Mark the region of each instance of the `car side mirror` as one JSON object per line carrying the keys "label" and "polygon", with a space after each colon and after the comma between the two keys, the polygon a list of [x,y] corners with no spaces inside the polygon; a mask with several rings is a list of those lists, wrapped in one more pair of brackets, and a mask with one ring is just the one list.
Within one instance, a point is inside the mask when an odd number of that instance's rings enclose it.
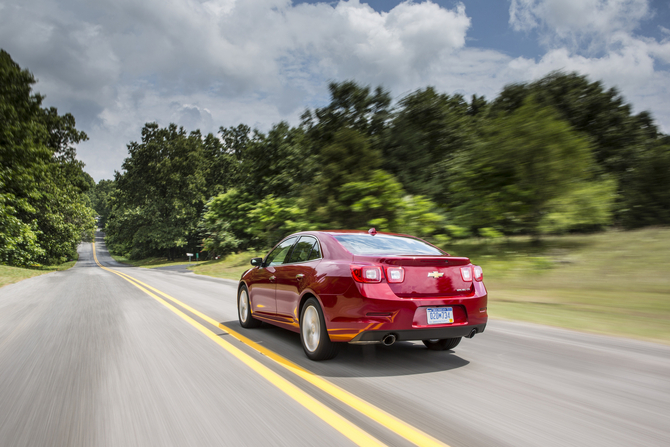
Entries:
{"label": "car side mirror", "polygon": [[261,267],[263,263],[263,258],[257,257],[251,259],[251,265],[258,267]]}

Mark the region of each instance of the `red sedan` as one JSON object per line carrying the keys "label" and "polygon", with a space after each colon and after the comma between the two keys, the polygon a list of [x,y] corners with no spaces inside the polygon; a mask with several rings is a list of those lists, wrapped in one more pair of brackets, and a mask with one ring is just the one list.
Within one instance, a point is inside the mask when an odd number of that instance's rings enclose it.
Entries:
{"label": "red sedan", "polygon": [[364,344],[381,343],[389,346],[398,340],[422,340],[429,350],[446,350],[455,348],[464,336],[468,338],[484,331],[487,321],[487,292],[482,280],[482,269],[463,257],[455,257],[420,239],[405,235],[380,233],[372,229],[367,232],[355,230],[301,232],[288,236],[275,246],[265,258],[255,258],[250,261],[254,267],[244,273],[239,284],[237,305],[240,324],[245,328],[258,327],[263,321],[301,334],[302,345],[308,357],[313,360],[329,359],[336,355],[341,342]]}

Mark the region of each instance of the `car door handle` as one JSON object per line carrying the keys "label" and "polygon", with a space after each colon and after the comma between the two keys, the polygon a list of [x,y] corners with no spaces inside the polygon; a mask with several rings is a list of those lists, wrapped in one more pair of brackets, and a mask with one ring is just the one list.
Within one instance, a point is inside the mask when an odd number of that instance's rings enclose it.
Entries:
{"label": "car door handle", "polygon": [[276,280],[276,277],[274,276],[270,276],[269,278],[269,282],[270,281],[272,282]]}
{"label": "car door handle", "polygon": [[296,279],[302,279],[305,275],[301,273],[300,273],[296,275]]}

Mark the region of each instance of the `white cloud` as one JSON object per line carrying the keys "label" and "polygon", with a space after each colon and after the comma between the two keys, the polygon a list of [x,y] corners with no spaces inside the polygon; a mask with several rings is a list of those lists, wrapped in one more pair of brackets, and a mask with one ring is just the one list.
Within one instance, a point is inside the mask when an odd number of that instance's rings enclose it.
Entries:
{"label": "white cloud", "polygon": [[449,11],[431,2],[399,4],[388,13],[379,13],[357,0],[295,5],[289,0],[143,0],[103,0],[93,3],[82,0],[28,0],[1,2],[0,43],[24,67],[31,69],[39,79],[37,90],[47,94],[46,103],[74,113],[80,126],[92,137],[78,151],[95,175],[121,166],[102,154],[125,152],[125,144],[138,138],[143,123],[156,120],[163,126],[170,121],[215,132],[220,125],[232,125],[243,122],[267,129],[271,123],[286,119],[296,120],[306,105],[324,97],[326,81],[354,78],[362,82],[391,86],[418,81],[444,55],[463,47],[470,21],[462,4]]}
{"label": "white cloud", "polygon": [[588,75],[591,80],[602,80],[608,86],[616,86],[628,102],[632,102],[635,111],[651,110],[665,132],[670,131],[670,107],[667,102],[670,95],[670,73],[662,68],[662,64],[670,62],[670,42],[667,38],[660,42],[651,38],[639,36],[635,32],[644,20],[653,14],[647,0],[511,0],[509,24],[515,29],[525,31],[536,30],[542,43],[549,49],[538,61],[518,58],[510,63],[510,67],[538,78],[553,70],[574,71]]}
{"label": "white cloud", "polygon": [[658,42],[651,40],[648,41],[648,46],[650,55],[666,63],[670,64],[670,39],[666,39],[662,42]]}
{"label": "white cloud", "polygon": [[658,61],[670,61],[670,43],[635,36],[634,31],[650,12],[645,0],[512,0],[509,23],[516,29],[537,33],[547,46],[547,53],[536,61],[510,57],[500,52],[466,46],[466,35],[472,24],[462,3],[448,9],[431,2],[403,2],[384,14],[357,0],[294,5],[291,0],[102,0],[0,0],[0,45],[23,67],[31,69],[39,79],[37,90],[47,95],[46,104],[58,106],[61,113],[72,112],[91,139],[77,150],[95,179],[109,178],[127,154],[126,143],[140,138],[140,129],[146,122],[157,121],[161,126],[174,122],[190,130],[199,128],[204,132],[216,132],[219,127],[244,123],[264,130],[283,119],[295,124],[305,107],[319,106],[327,102],[327,81],[353,79],[363,84],[384,85],[396,98],[430,84],[447,93],[478,94],[493,98],[505,84],[537,78],[554,69],[575,70],[620,87],[627,99],[642,109],[651,109],[658,120],[670,125],[667,71],[658,70]]}
{"label": "white cloud", "polygon": [[609,36],[621,33],[630,33],[637,28],[642,20],[650,17],[650,11],[647,0],[511,0],[509,24],[517,31],[529,31],[535,29],[539,31],[543,43],[548,44],[559,42],[575,46],[586,43],[598,49],[602,45],[607,43]]}

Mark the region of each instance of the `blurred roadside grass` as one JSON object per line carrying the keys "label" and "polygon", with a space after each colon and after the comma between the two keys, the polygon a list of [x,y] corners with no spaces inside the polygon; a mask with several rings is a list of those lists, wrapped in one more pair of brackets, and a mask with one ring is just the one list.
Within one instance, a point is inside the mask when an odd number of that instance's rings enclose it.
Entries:
{"label": "blurred roadside grass", "polygon": [[204,275],[235,280],[239,280],[244,272],[252,267],[249,261],[254,257],[264,257],[266,253],[255,250],[248,251],[232,254],[218,260],[209,261],[201,264],[196,267],[190,268],[194,273]]}
{"label": "blurred roadside grass", "polygon": [[545,238],[539,246],[534,246],[528,238],[501,239],[495,242],[475,241],[457,242],[445,248],[454,255],[469,256],[473,263],[483,266],[485,283],[489,292],[489,315],[493,317],[526,321],[590,332],[636,338],[670,344],[670,228],[648,228],[634,231],[614,231],[585,235],[570,235]]}
{"label": "blurred roadside grass", "polygon": [[[451,241],[444,248],[454,256],[466,256],[484,269],[484,280],[489,292],[489,313],[491,317],[526,321],[596,333],[629,337],[670,344],[670,228],[648,228],[634,231],[608,231],[603,233],[546,237],[539,245],[534,245],[530,238],[519,237],[484,240]],[[237,280],[250,267],[250,258],[266,254],[256,251],[232,254],[220,260],[206,262],[190,268],[194,273]]]}
{"label": "blurred roadside grass", "polygon": [[[118,255],[114,255],[110,253],[110,254],[115,261],[135,266],[137,267],[154,268],[176,265],[180,265],[189,264],[188,258],[171,261],[164,257],[152,257],[139,260],[131,260],[123,256]],[[196,265],[204,263],[204,261],[196,261],[192,258],[190,265]]]}
{"label": "blurred roadside grass", "polygon": [[66,270],[74,266],[78,261],[74,260],[55,266],[42,266],[34,268],[25,268],[0,265],[0,288],[6,285],[18,282],[22,280],[37,276],[56,271]]}

